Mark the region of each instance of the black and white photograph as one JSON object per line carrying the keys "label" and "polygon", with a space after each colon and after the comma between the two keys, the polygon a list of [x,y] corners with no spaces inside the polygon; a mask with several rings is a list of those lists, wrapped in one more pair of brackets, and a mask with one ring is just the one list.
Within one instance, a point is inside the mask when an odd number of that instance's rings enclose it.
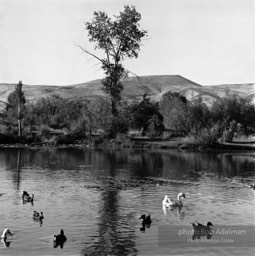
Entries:
{"label": "black and white photograph", "polygon": [[150,256],[154,255],[195,256],[209,255],[250,256],[255,254],[255,22],[255,0],[10,0],[0,0],[0,256],[7,256]]}

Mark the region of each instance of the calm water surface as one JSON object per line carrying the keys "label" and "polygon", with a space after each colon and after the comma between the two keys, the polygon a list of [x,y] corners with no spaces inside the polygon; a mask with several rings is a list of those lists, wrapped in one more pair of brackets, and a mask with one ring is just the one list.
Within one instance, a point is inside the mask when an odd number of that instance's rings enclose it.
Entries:
{"label": "calm water surface", "polygon": [[[245,184],[253,183],[255,176],[255,152],[229,153],[198,153],[173,151],[165,152],[145,152],[134,150],[123,150],[117,151],[88,149],[84,150],[72,149],[46,151],[34,150],[0,149],[0,233],[7,226],[15,235],[9,239],[10,247],[6,248],[4,243],[0,242],[0,255],[119,255],[204,255],[206,250],[206,255],[254,255],[255,249],[249,245],[249,241],[254,241],[254,237],[245,237],[244,241],[248,246],[239,247],[227,244],[218,246],[189,246],[183,242],[178,242],[178,237],[169,237],[169,244],[165,246],[160,245],[159,230],[161,226],[168,226],[177,234],[179,228],[184,226],[191,227],[192,222],[197,221],[203,223],[212,222],[216,228],[222,225],[255,227],[254,215],[255,191],[246,187]],[[97,190],[96,188],[88,189],[87,185],[98,185],[103,186],[109,184],[112,179],[147,179],[145,178],[166,179],[173,182],[166,186],[154,185],[148,185],[130,190],[115,190],[111,189]],[[185,192],[184,206],[180,209],[162,210],[162,201],[165,194],[175,199],[179,192]],[[59,233],[60,229],[64,229],[67,239],[63,249],[53,247],[52,243],[53,235]],[[153,221],[151,227],[141,231],[140,215],[150,213]],[[28,204],[23,204],[21,197],[23,189],[35,195],[34,205]],[[42,224],[33,221],[32,214],[34,210],[43,211],[45,218]]]}

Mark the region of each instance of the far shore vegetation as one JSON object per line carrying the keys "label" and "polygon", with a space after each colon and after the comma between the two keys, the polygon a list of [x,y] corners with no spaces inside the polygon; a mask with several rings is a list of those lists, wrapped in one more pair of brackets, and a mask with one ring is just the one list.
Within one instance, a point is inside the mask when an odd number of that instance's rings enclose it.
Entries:
{"label": "far shore vegetation", "polygon": [[134,6],[124,6],[124,11],[111,18],[104,12],[95,12],[92,21],[84,23],[88,34],[89,41],[94,44],[94,53],[78,45],[83,52],[98,61],[106,76],[102,80],[102,87],[105,97],[99,97],[84,99],[70,99],[62,98],[58,95],[54,95],[34,101],[27,101],[24,94],[21,80],[17,85],[14,91],[9,94],[6,107],[0,113],[0,144],[15,144],[20,143],[30,145],[79,145],[96,147],[100,145],[130,147],[137,145],[152,146],[158,146],[163,148],[174,147],[180,148],[186,145],[212,148],[221,143],[231,143],[235,140],[239,140],[235,147],[240,143],[240,138],[244,138],[245,143],[249,142],[249,136],[255,134],[255,109],[254,104],[236,94],[226,93],[225,97],[216,99],[210,106],[201,98],[190,101],[180,94],[172,91],[166,92],[158,102],[153,100],[145,93],[140,101],[126,101],[121,97],[124,86],[122,82],[131,72],[125,69],[123,63],[125,59],[137,58],[143,38],[147,35],[147,31],[140,28],[141,14],[137,12]]}
{"label": "far shore vegetation", "polygon": [[9,94],[6,108],[0,113],[0,145],[7,145],[19,144],[31,146],[50,146],[71,145],[90,146],[95,147],[99,146],[130,147],[141,145],[146,148],[181,148],[186,146],[194,149],[198,147],[213,148],[224,144],[232,145],[232,148],[237,148],[242,143],[246,145],[254,144],[255,124],[255,106],[238,95],[227,93],[225,97],[218,98],[210,107],[200,98],[189,102],[185,97],[176,92],[167,91],[159,102],[154,101],[145,94],[140,101],[127,101],[121,100],[118,104],[118,116],[112,114],[111,101],[106,97],[100,97],[85,100],[77,99],[65,99],[55,95],[35,101],[27,101],[22,90],[22,82],[20,81],[13,92]]}

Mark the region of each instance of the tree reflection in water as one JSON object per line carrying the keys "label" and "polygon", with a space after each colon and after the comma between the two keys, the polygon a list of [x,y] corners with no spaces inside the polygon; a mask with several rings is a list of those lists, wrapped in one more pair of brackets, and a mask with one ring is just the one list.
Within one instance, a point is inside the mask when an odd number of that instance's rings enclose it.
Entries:
{"label": "tree reflection in water", "polygon": [[[135,244],[135,231],[129,224],[129,219],[125,216],[121,216],[119,213],[119,190],[113,189],[110,187],[101,192],[101,199],[102,205],[100,211],[99,209],[100,219],[98,225],[98,240],[90,246],[82,251],[82,255],[129,255],[136,254],[137,252]],[[114,178],[116,174],[117,166],[117,162],[120,161],[119,156],[116,152],[104,152],[104,163],[111,177]]]}
{"label": "tree reflection in water", "polygon": [[119,214],[119,206],[118,201],[119,199],[118,190],[112,190],[108,190],[102,191],[101,198],[102,196],[102,206],[100,210],[100,220],[98,224],[98,240],[94,241],[92,245],[82,250],[82,255],[131,255],[137,253],[135,241],[135,232],[129,224],[129,219]]}

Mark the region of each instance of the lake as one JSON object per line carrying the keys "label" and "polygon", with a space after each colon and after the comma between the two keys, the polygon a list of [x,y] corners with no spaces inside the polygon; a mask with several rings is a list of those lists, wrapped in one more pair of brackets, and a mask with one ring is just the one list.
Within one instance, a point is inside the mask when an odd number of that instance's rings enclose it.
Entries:
{"label": "lake", "polygon": [[[205,255],[237,255],[254,255],[255,221],[254,215],[255,197],[255,190],[249,188],[245,185],[255,182],[255,152],[212,153],[172,151],[161,151],[78,149],[29,150],[24,149],[0,149],[0,233],[8,227],[14,235],[8,238],[9,245],[2,241],[0,242],[0,255],[17,255],[22,256],[35,255]],[[245,230],[245,234],[224,235],[225,241],[215,232],[210,239],[205,237],[191,238],[192,222],[205,224],[210,221],[214,225],[212,230],[225,229]],[[165,195],[175,199],[179,192],[185,193],[187,199],[182,199],[183,207],[162,210],[162,201]],[[147,179],[152,182],[125,189],[117,189],[107,185],[122,181],[146,181]],[[62,228],[64,230],[67,240],[62,248],[53,248],[53,236],[59,233]],[[142,214],[150,214],[152,219],[151,227],[143,227],[139,218]],[[34,203],[23,203],[21,196],[24,190],[34,195]],[[45,214],[42,222],[34,221],[32,215],[34,210]]]}

